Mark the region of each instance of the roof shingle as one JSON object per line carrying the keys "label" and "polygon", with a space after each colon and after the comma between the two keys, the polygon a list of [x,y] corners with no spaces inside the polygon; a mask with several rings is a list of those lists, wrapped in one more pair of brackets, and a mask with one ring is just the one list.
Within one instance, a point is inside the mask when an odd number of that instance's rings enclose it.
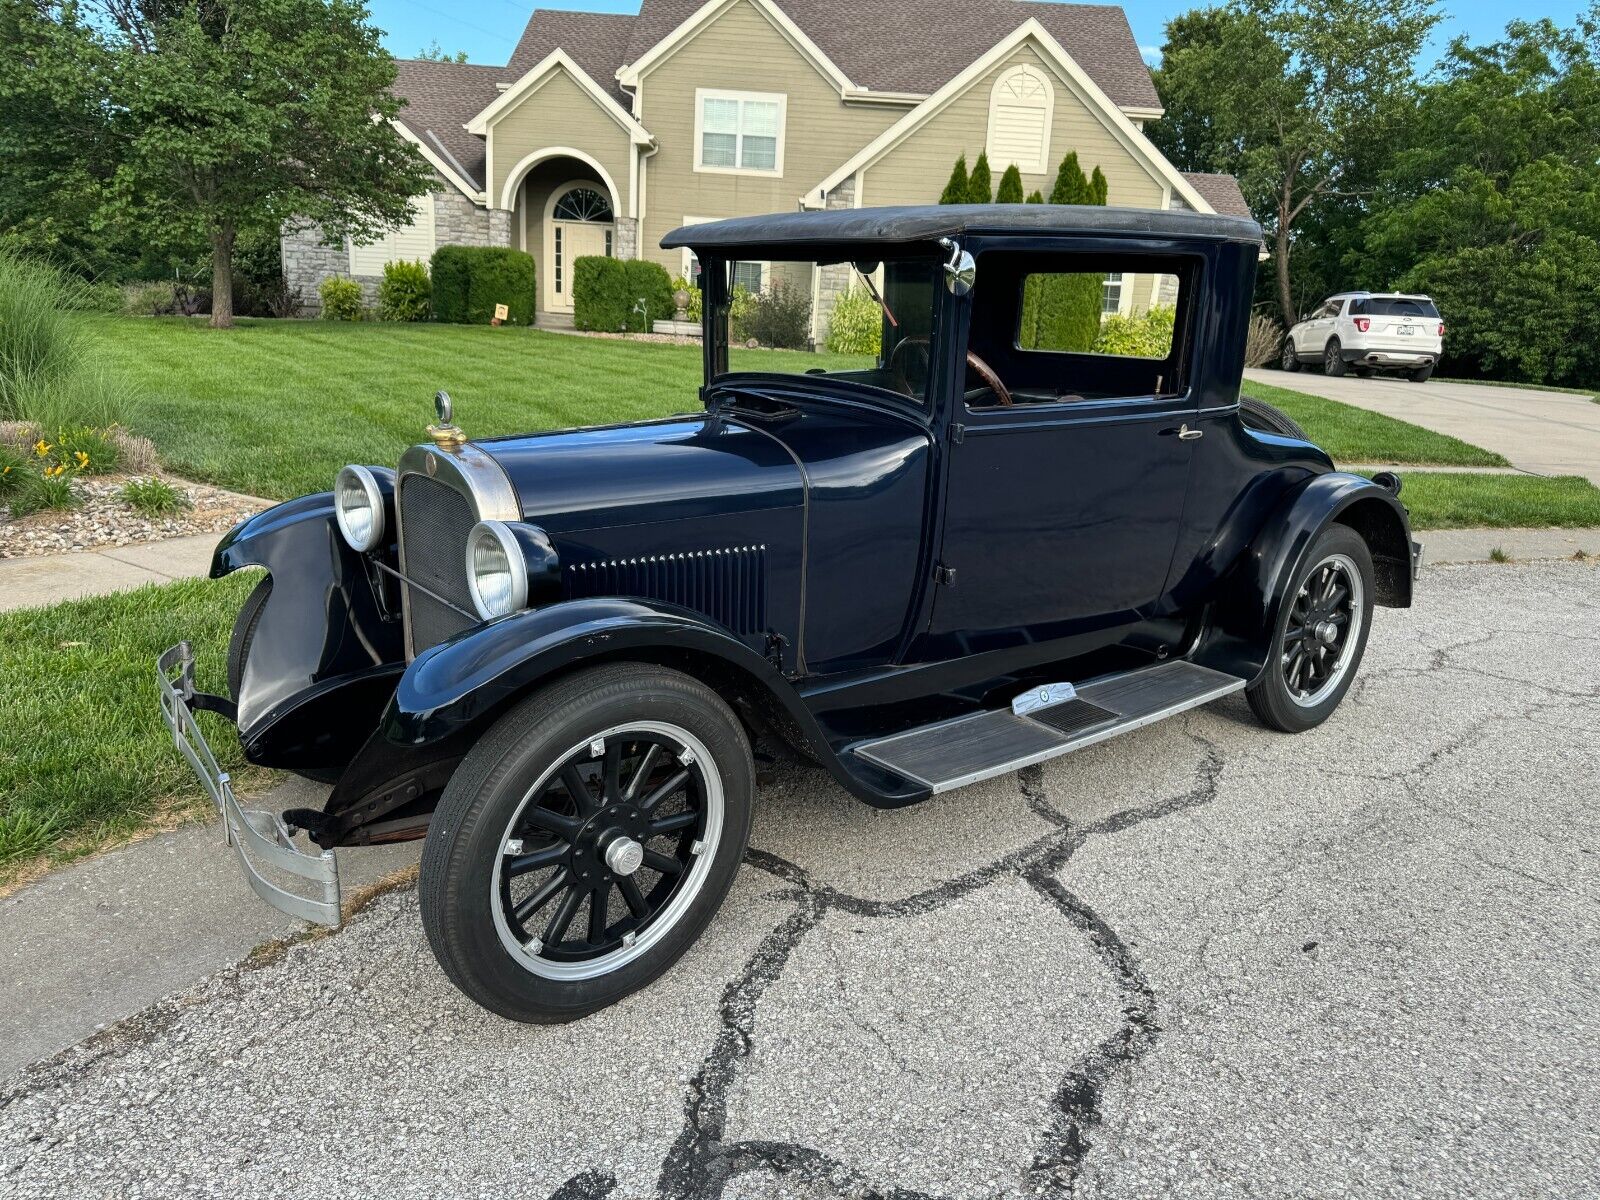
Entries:
{"label": "roof shingle", "polygon": [[1243,194],[1236,177],[1225,174],[1184,172],[1184,177],[1218,214],[1253,218],[1253,214]]}
{"label": "roof shingle", "polygon": [[562,49],[598,84],[622,103],[630,99],[616,84],[615,75],[627,60],[627,52],[637,19],[631,15],[535,9],[506,69],[506,82],[514,82],[556,49]]}
{"label": "roof shingle", "polygon": [[503,68],[425,60],[398,60],[394,94],[406,100],[398,119],[435,154],[456,165],[479,190],[484,186],[485,141],[466,132],[465,125],[497,97]]}

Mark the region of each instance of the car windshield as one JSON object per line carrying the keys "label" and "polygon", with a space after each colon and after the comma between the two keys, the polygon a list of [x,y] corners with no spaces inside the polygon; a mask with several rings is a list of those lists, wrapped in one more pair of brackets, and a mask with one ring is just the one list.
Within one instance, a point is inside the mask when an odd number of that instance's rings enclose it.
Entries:
{"label": "car windshield", "polygon": [[[924,257],[886,261],[820,262],[805,260],[741,260],[719,264],[726,274],[724,291],[728,298],[711,315],[713,329],[719,325],[727,334],[728,362],[716,381],[779,375],[808,376],[891,392],[918,403],[926,403],[931,375],[931,354],[940,266],[936,260]],[[692,283],[704,284],[698,263],[690,263]]]}
{"label": "car windshield", "polygon": [[1439,316],[1438,310],[1430,300],[1423,298],[1391,297],[1370,297],[1352,300],[1349,311],[1351,316],[1390,316],[1435,318]]}

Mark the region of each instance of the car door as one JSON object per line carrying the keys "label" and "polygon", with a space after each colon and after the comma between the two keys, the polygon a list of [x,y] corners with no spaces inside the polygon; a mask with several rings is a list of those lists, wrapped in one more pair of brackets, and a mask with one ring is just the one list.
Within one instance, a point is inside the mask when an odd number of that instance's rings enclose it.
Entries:
{"label": "car door", "polygon": [[[981,388],[957,399],[948,453],[941,560],[943,585],[937,591],[930,632],[945,653],[962,654],[1082,635],[1107,642],[1150,611],[1163,595],[1183,512],[1192,450],[1187,421],[1195,409],[1178,380],[1182,324],[1167,359],[1138,359],[1022,345],[998,332],[1017,319],[1003,300],[1025,293],[1036,268],[990,258],[979,262],[980,288],[989,289],[975,307],[971,347],[1014,390],[1009,407]],[[1164,276],[1095,258],[1087,267],[1118,278],[1117,304],[1147,305],[1163,295]],[[1091,273],[1061,270],[1048,277]]]}
{"label": "car door", "polygon": [[1301,355],[1310,357],[1320,355],[1333,322],[1333,316],[1338,306],[1336,301],[1328,300],[1312,311],[1304,322],[1297,327],[1296,349]]}

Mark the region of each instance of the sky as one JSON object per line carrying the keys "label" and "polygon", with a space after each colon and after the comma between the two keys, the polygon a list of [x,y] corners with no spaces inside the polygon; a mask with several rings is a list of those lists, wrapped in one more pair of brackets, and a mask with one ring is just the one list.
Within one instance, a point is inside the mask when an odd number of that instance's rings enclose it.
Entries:
{"label": "sky", "polygon": [[[530,0],[478,0],[470,6],[443,0],[368,0],[376,25],[386,31],[386,46],[396,57],[412,57],[435,40],[448,52],[466,51],[471,62],[498,65],[506,63],[534,5]],[[1511,13],[1503,0],[1444,0],[1444,17],[1430,44],[1430,57],[1438,54],[1455,35],[1465,34],[1476,43],[1495,39],[1513,14],[1530,20],[1546,16],[1568,25],[1588,0],[1538,0]],[[1148,61],[1157,61],[1165,21],[1208,0],[1124,0],[1123,6]],[[632,13],[638,10],[638,0],[543,0],[538,7]],[[907,0],[908,10],[914,12],[917,0]]]}

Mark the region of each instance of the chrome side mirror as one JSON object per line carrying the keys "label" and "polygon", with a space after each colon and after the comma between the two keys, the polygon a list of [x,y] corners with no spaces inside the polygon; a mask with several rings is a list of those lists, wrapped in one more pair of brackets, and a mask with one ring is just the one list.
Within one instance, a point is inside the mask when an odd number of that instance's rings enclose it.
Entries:
{"label": "chrome side mirror", "polygon": [[955,296],[962,297],[970,293],[975,285],[976,271],[975,258],[956,242],[948,238],[942,238],[939,243],[951,256],[944,266],[944,271],[948,288]]}

